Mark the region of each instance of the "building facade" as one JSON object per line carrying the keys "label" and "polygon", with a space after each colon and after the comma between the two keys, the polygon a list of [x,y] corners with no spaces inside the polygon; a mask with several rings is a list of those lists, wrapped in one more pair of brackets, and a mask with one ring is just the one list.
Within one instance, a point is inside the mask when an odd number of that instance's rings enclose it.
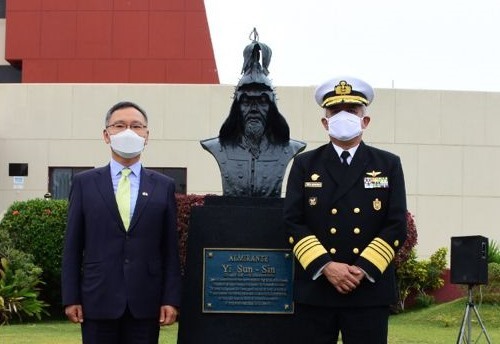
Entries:
{"label": "building facade", "polygon": [[[12,202],[42,197],[49,191],[59,198],[67,196],[72,175],[78,171],[109,163],[110,152],[102,137],[105,112],[115,103],[122,100],[135,101],[149,113],[150,139],[143,155],[143,164],[176,178],[178,191],[190,194],[222,194],[219,168],[212,156],[201,147],[200,140],[218,136],[219,129],[230,110],[234,86],[220,85],[204,8],[203,0],[9,0],[0,0],[0,212],[5,211]],[[418,252],[421,257],[428,257],[440,247],[449,247],[451,236],[482,235],[500,242],[495,216],[500,206],[500,185],[496,178],[496,171],[500,170],[500,115],[500,93],[382,89],[375,89],[375,102],[369,108],[372,120],[364,136],[366,142],[400,155],[405,173],[409,212],[414,213],[419,235]],[[328,137],[320,122],[322,112],[313,99],[314,87],[281,87],[275,84],[278,97],[278,107],[289,123],[292,138],[305,141],[309,150],[327,142]]]}
{"label": "building facade", "polygon": [[[222,189],[219,169],[214,158],[200,146],[200,140],[217,136],[221,125],[229,112],[234,87],[222,85],[82,84],[2,84],[0,90],[0,208],[3,212],[13,201],[42,197],[49,190],[51,173],[56,169],[78,169],[104,165],[109,161],[110,153],[102,137],[105,113],[110,106],[119,100],[130,100],[141,104],[150,116],[150,140],[143,154],[143,161],[146,167],[164,168],[185,174],[184,191],[189,194],[222,194]],[[500,118],[497,113],[500,106],[500,93],[382,89],[375,89],[375,102],[369,108],[372,120],[364,135],[366,142],[400,155],[405,173],[409,212],[414,213],[419,235],[418,253],[425,258],[441,247],[449,247],[451,236],[482,235],[500,242],[496,221],[497,212],[500,207],[500,186],[495,175],[500,168]],[[307,151],[328,141],[327,133],[322,127],[320,121],[322,113],[313,99],[314,87],[277,87],[278,107],[290,125],[292,138],[307,142]],[[27,164],[27,175],[21,178],[9,174],[9,167]]]}

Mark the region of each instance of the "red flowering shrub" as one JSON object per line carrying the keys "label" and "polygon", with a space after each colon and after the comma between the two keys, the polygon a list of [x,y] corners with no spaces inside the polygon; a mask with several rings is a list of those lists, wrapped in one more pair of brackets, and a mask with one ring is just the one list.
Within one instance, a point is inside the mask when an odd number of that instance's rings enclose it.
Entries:
{"label": "red flowering shrub", "polygon": [[[397,253],[394,260],[396,271],[398,293],[398,300],[396,304],[391,306],[391,311],[394,313],[398,313],[404,310],[404,302],[409,292],[409,288],[402,286],[404,280],[408,279],[411,280],[415,278],[416,272],[418,270],[408,268],[410,267],[414,267],[416,263],[416,255],[414,249],[418,241],[418,236],[414,217],[408,210],[406,215],[407,223],[407,238],[403,245]],[[409,273],[410,277],[406,278]],[[408,273],[409,269],[412,272]]]}
{"label": "red flowering shrub", "polygon": [[405,242],[397,253],[395,257],[395,263],[396,269],[399,267],[409,259],[413,248],[417,245],[418,241],[418,235],[415,222],[414,220],[414,216],[408,211],[406,216],[407,220],[407,237]]}
{"label": "red flowering shrub", "polygon": [[176,194],[177,212],[177,227],[179,238],[179,245],[181,265],[181,270],[184,275],[185,268],[188,232],[191,209],[194,206],[203,206],[204,204],[205,195],[196,195],[192,194],[188,195],[180,194]]}

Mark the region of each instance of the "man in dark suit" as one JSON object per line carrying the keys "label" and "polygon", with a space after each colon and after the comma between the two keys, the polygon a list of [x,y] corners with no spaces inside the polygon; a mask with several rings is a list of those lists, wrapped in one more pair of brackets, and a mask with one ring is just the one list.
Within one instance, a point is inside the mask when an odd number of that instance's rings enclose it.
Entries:
{"label": "man in dark suit", "polygon": [[284,219],[289,242],[297,259],[294,288],[295,311],[294,322],[294,343],[336,343],[340,332],[344,344],[364,344],[387,343],[389,305],[396,301],[395,278],[393,259],[406,238],[406,197],[403,172],[399,156],[367,145],[362,140],[362,133],[371,120],[366,111],[374,96],[372,87],[362,80],[350,77],[341,77],[329,80],[317,88],[315,96],[317,103],[325,109],[325,116],[321,121],[330,138],[330,142],[314,150],[300,154],[295,159],[289,175],[284,208]]}
{"label": "man in dark suit", "polygon": [[109,110],[105,118],[104,141],[111,146],[111,161],[107,166],[83,172],[74,177],[70,194],[68,217],[62,264],[62,292],[66,315],[72,322],[81,323],[83,343],[100,344],[158,344],[159,326],[172,324],[176,319],[180,299],[181,281],[176,220],[175,185],[173,179],[142,167],[140,157],[149,136],[147,114],[137,105],[130,102],[120,102]]}

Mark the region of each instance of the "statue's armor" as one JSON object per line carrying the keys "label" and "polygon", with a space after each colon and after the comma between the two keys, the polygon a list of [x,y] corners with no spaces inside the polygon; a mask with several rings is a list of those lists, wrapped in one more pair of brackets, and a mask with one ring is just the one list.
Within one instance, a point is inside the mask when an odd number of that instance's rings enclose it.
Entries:
{"label": "statue's armor", "polygon": [[228,145],[222,146],[218,138],[214,138],[201,141],[201,145],[215,157],[220,169],[222,181],[223,195],[228,196],[267,197],[281,197],[281,192],[282,184],[288,163],[294,156],[305,148],[305,143],[297,140],[289,140],[287,144],[272,145],[264,143],[260,154],[257,159],[252,155],[250,151],[242,145]]}

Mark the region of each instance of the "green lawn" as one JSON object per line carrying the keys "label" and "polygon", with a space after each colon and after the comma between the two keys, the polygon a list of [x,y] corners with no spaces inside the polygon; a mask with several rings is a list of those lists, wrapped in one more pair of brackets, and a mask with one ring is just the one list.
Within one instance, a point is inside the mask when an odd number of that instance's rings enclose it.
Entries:
{"label": "green lawn", "polygon": [[[0,344],[81,344],[80,326],[66,321],[51,321],[47,322],[43,322],[27,324],[19,324],[4,326],[0,326]],[[160,339],[159,343],[164,344],[172,344],[176,343],[177,333],[177,324],[166,327],[162,327],[160,333]]]}
{"label": "green lawn", "polygon": [[[389,331],[389,344],[447,344],[456,342],[465,309],[465,300],[458,300],[448,303],[434,306],[424,309],[406,312],[402,314],[391,316]],[[77,344],[81,343],[79,326],[65,321],[51,321],[38,323],[9,325],[0,327],[0,344]],[[479,305],[478,309],[482,320],[490,337],[492,343],[500,343],[500,305]],[[162,327],[160,344],[176,344],[177,324],[169,327]],[[481,330],[473,312],[472,317],[472,339],[474,343],[487,343],[484,335],[478,340]]]}
{"label": "green lawn", "polygon": [[[434,306],[424,309],[412,311],[391,317],[390,321],[389,336],[389,343],[394,344],[409,344],[416,343],[420,344],[441,343],[455,343],[458,338],[459,332],[465,309],[465,298],[448,303]],[[485,305],[476,305],[477,309],[492,343],[500,343],[500,305]],[[471,322],[472,326],[471,339],[474,343],[487,343],[484,333],[478,341],[478,337],[482,333],[475,314],[471,309]]]}

